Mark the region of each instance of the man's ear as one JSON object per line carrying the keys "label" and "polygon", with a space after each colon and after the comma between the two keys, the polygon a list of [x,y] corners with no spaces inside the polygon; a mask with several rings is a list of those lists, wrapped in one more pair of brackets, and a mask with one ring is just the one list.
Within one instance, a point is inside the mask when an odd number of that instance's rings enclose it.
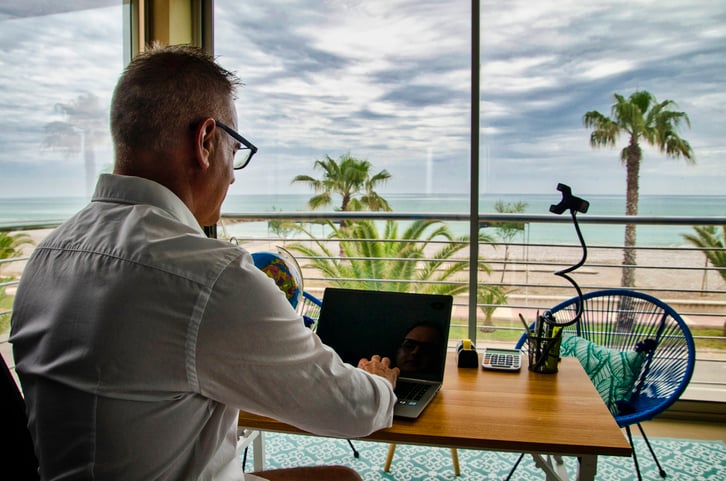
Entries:
{"label": "man's ear", "polygon": [[209,168],[211,156],[212,156],[216,145],[214,139],[215,139],[216,123],[214,119],[210,117],[206,118],[200,123],[195,132],[195,142],[194,147],[195,159],[199,167],[203,170],[205,170]]}

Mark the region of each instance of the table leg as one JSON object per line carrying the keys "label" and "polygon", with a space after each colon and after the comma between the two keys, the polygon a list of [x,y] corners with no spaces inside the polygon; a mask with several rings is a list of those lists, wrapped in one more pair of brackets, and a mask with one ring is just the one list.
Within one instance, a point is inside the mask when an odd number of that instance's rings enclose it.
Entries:
{"label": "table leg", "polygon": [[558,475],[560,480],[569,481],[569,476],[566,467],[562,458],[562,456],[556,455],[551,455],[548,460],[550,464]]}
{"label": "table leg", "polygon": [[549,455],[544,456],[544,455],[536,453],[530,453],[536,466],[544,471],[546,475],[545,477],[546,481],[569,481],[568,475],[561,457]]}
{"label": "table leg", "polygon": [[383,472],[388,472],[390,471],[390,467],[395,453],[396,445],[396,444],[391,443],[393,444],[389,444],[389,446],[383,470],[385,471]]}
{"label": "table leg", "polygon": [[253,441],[254,458],[253,465],[255,471],[261,471],[265,469],[265,458],[264,437],[265,433],[263,431],[259,431],[257,437]]}
{"label": "table leg", "polygon": [[578,464],[577,481],[594,481],[597,470],[597,455],[589,455],[578,458]]}
{"label": "table leg", "polygon": [[454,475],[456,476],[460,476],[460,467],[459,463],[458,452],[456,448],[451,448],[451,454],[454,471]]}

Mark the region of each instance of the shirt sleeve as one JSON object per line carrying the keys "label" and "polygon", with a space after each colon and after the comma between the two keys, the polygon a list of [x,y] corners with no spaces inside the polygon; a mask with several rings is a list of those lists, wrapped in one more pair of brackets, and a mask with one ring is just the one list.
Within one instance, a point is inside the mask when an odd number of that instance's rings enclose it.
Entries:
{"label": "shirt sleeve", "polygon": [[361,437],[391,425],[396,399],[389,381],[345,363],[310,330],[304,324],[274,282],[252,264],[250,257],[246,252],[240,260],[227,267],[216,281],[203,309],[196,338],[194,360],[196,381],[202,395],[249,412],[274,418],[314,434],[341,437]]}

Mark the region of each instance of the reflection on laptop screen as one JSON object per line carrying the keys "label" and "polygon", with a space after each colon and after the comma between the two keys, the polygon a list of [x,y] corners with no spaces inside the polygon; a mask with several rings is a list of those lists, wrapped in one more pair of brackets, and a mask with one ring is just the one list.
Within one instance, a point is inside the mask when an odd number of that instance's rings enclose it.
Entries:
{"label": "reflection on laptop screen", "polygon": [[389,357],[393,365],[401,368],[401,376],[437,381],[443,379],[443,374],[452,304],[452,296],[329,288],[325,292],[317,332],[322,341],[334,349],[345,362],[356,365],[361,358],[370,358],[373,354]]}
{"label": "reflection on laptop screen", "polygon": [[422,376],[426,378],[436,374],[443,360],[442,353],[445,349],[447,336],[441,331],[441,327],[434,322],[428,321],[416,322],[402,339],[397,348],[395,355],[391,357],[393,364],[401,370],[401,375],[405,377],[413,376],[417,377]]}

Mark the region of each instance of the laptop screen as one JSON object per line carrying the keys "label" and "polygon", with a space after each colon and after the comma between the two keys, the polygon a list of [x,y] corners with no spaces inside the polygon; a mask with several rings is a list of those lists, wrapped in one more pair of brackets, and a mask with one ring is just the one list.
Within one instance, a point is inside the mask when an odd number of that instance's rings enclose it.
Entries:
{"label": "laptop screen", "polygon": [[389,357],[393,365],[401,368],[401,376],[434,381],[442,381],[443,377],[453,298],[447,295],[418,294],[382,291],[372,291],[336,288],[326,288],[316,332],[323,342],[334,349],[344,361],[355,366],[361,358],[370,358],[373,354]]}

